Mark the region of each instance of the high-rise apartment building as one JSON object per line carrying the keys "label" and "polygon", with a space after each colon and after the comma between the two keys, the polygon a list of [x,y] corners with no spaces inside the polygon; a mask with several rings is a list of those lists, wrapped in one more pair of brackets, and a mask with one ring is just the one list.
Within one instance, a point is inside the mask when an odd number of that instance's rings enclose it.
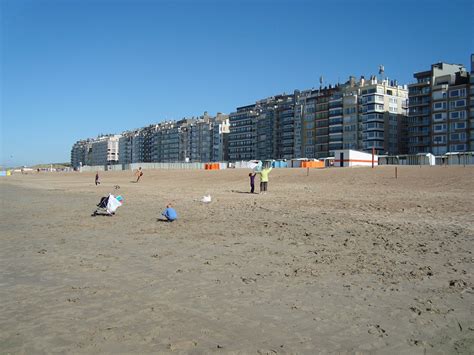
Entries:
{"label": "high-rise apartment building", "polygon": [[281,94],[257,101],[254,105],[250,105],[238,108],[236,112],[229,114],[230,130],[228,148],[230,161],[256,159],[262,160],[271,159],[289,159],[300,155],[301,147],[301,127],[300,122],[295,122],[295,94]]}
{"label": "high-rise apartment building", "polygon": [[103,135],[94,139],[80,140],[73,145],[71,152],[71,164],[73,168],[78,168],[85,165],[102,165],[115,164],[119,163],[119,143],[120,135]]}
{"label": "high-rise apartment building", "polygon": [[[358,121],[357,126],[353,129],[357,129],[357,149],[369,152],[374,149],[376,154],[384,155],[407,154],[406,136],[408,91],[406,86],[401,86],[395,81],[389,81],[388,79],[380,80],[373,76],[370,80],[365,80],[361,79],[360,86],[360,92],[362,103],[362,109],[359,108],[359,115],[362,111],[362,121]],[[362,146],[360,138],[362,132]]]}
{"label": "high-rise apartment building", "polygon": [[408,149],[411,154],[430,152],[437,155],[453,152],[465,151],[469,149],[469,123],[468,119],[469,115],[469,76],[464,67],[457,64],[437,63],[432,65],[430,70],[413,74],[417,82],[409,85]]}
{"label": "high-rise apartment building", "polygon": [[73,146],[71,150],[71,165],[75,170],[83,165],[87,165],[87,163],[90,159],[89,160],[89,155],[91,147],[92,139],[88,139],[84,140],[80,140],[76,142]]}
{"label": "high-rise apartment building", "polygon": [[471,67],[470,78],[469,101],[470,103],[469,108],[470,112],[469,117],[469,151],[474,152],[474,54],[471,54]]}
{"label": "high-rise apartment building", "polygon": [[138,129],[136,130],[123,132],[119,140],[119,164],[128,164],[143,161],[139,159],[143,156],[143,129]]}
{"label": "high-rise apartment building", "polygon": [[87,165],[100,165],[117,164],[119,161],[119,141],[120,135],[109,135],[105,136],[101,136],[91,142],[90,155],[89,161],[87,161]]}
{"label": "high-rise apartment building", "polygon": [[228,136],[230,129],[229,116],[221,113],[217,113],[213,127],[212,134],[212,144],[211,161],[215,162],[226,161],[228,160],[227,143],[228,145]]}
{"label": "high-rise apartment building", "polygon": [[300,147],[299,157],[314,158],[321,158],[329,156],[329,132],[328,128],[329,122],[329,99],[335,93],[337,89],[330,86],[316,90],[310,90],[302,91],[298,96],[295,109],[295,122],[300,121],[300,138],[301,142]]}
{"label": "high-rise apartment building", "polygon": [[406,111],[407,89],[388,79],[380,80],[373,76],[368,81],[362,76],[358,82],[353,76],[345,84],[313,90],[301,93],[294,115],[301,115],[302,133],[302,156],[309,158],[322,158],[334,155],[334,151],[338,149],[352,149],[370,152],[374,148],[377,154],[398,154],[406,152],[403,136],[406,128]]}
{"label": "high-rise apartment building", "polygon": [[254,103],[253,105],[238,107],[236,112],[234,112],[229,115],[230,129],[228,141],[228,155],[230,161],[247,160],[255,159],[256,153],[256,124],[260,113],[260,109],[258,109]]}

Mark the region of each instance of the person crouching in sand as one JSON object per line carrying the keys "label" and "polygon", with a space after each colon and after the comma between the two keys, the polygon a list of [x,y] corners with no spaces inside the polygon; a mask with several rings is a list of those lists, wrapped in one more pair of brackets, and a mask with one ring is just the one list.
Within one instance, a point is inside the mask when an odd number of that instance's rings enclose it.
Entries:
{"label": "person crouching in sand", "polygon": [[166,218],[166,221],[171,222],[175,221],[178,217],[177,213],[174,208],[173,209],[171,203],[169,203],[166,207],[165,211],[161,214]]}

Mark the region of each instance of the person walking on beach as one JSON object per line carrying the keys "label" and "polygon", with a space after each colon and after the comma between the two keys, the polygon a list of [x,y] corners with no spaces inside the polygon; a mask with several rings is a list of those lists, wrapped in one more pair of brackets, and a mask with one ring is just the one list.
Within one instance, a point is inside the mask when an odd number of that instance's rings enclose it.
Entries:
{"label": "person walking on beach", "polygon": [[138,182],[143,175],[143,172],[141,167],[140,166],[136,173],[137,178],[136,183],[138,183]]}
{"label": "person walking on beach", "polygon": [[255,179],[256,173],[249,173],[250,182],[250,186],[251,188],[250,193],[252,193],[253,195],[255,188]]}
{"label": "person walking on beach", "polygon": [[100,184],[99,178],[99,174],[97,170],[95,177],[95,184],[96,186]]}
{"label": "person walking on beach", "polygon": [[268,176],[272,169],[271,164],[269,167],[265,168],[264,168],[257,174],[260,174],[260,193],[266,193],[267,191],[269,178]]}
{"label": "person walking on beach", "polygon": [[168,222],[172,222],[178,218],[177,212],[175,210],[172,206],[170,202],[166,207],[165,211],[162,214],[162,216],[164,216]]}

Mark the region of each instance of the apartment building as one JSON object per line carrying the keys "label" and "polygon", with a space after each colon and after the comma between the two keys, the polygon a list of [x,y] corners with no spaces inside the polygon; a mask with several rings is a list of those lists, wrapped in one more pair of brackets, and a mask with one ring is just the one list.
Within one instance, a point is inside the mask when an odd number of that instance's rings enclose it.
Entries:
{"label": "apartment building", "polygon": [[331,86],[322,88],[315,90],[310,90],[304,91],[299,95],[295,109],[295,121],[300,121],[301,131],[300,136],[301,142],[300,153],[299,157],[316,158],[323,158],[329,156],[329,100],[335,94],[338,89]]}
{"label": "apartment building", "polygon": [[159,126],[158,130],[157,130],[160,143],[157,149],[159,152],[157,161],[162,162],[176,162],[180,161],[180,145],[181,141],[180,137],[181,129],[180,124],[184,122],[171,121]]}
{"label": "apartment building", "polygon": [[257,120],[260,114],[260,109],[254,104],[245,106],[238,107],[236,112],[231,113],[229,116],[230,129],[228,141],[228,155],[230,161],[249,160],[256,159],[256,145],[257,137],[256,126]]}
{"label": "apartment building", "polygon": [[101,136],[91,142],[90,153],[90,158],[88,160],[86,165],[102,165],[115,164],[119,163],[119,141],[120,135],[108,135],[104,136]]}
{"label": "apartment building", "polygon": [[83,165],[87,165],[87,163],[90,159],[89,158],[89,154],[91,146],[91,139],[87,139],[83,140],[80,140],[75,143],[74,144],[71,150],[71,166],[75,169],[79,168]]}
{"label": "apartment building", "polygon": [[301,150],[301,122],[295,119],[295,103],[296,99],[295,95],[299,95],[297,91],[295,94],[289,95],[279,95],[274,98],[274,102],[269,104],[275,107],[277,129],[276,132],[276,144],[273,144],[274,148],[274,158],[279,159],[291,159],[296,157]]}
{"label": "apartment building", "polygon": [[188,156],[190,162],[207,162],[211,161],[212,149],[212,137],[213,121],[206,111],[202,116],[190,124],[188,125],[189,151]]}
{"label": "apartment building", "polygon": [[[369,152],[374,149],[376,154],[384,155],[407,154],[407,144],[406,140],[408,105],[408,91],[406,86],[398,85],[397,81],[386,79],[380,80],[373,76],[369,81],[361,77],[360,86],[360,92],[362,103],[362,109],[359,108],[359,114],[362,113],[362,121],[358,121],[356,126],[351,127],[357,131],[357,149]],[[360,138],[362,132],[362,146]]]}
{"label": "apartment building", "polygon": [[464,151],[468,150],[468,124],[469,108],[468,104],[469,76],[464,67],[458,64],[437,63],[431,65],[430,70],[414,73],[415,83],[408,85],[409,91],[408,145],[408,153],[413,154],[430,152],[436,155],[443,154],[447,152]]}
{"label": "apartment building", "polygon": [[302,134],[302,140],[301,151],[303,156],[309,158],[322,158],[334,155],[334,151],[340,149],[351,149],[370,152],[374,148],[377,154],[398,154],[406,152],[406,145],[402,135],[406,132],[406,112],[407,88],[387,79],[382,80],[372,76],[368,81],[362,76],[358,82],[355,77],[350,77],[345,84],[322,88],[301,93],[295,112],[295,117],[301,114]]}
{"label": "apartment building", "polygon": [[432,91],[431,96],[432,101],[431,130],[431,152],[436,155],[441,155],[450,152],[463,152],[469,150],[469,79],[467,71],[463,70],[453,74],[441,75],[433,79]]}
{"label": "apartment building", "polygon": [[470,76],[469,103],[470,101],[469,110],[470,110],[469,117],[469,151],[474,152],[474,54],[471,54],[471,69]]}
{"label": "apartment building", "polygon": [[119,164],[126,164],[135,163],[141,161],[140,159],[143,155],[143,140],[142,129],[138,129],[136,130],[123,132],[119,140]]}
{"label": "apartment building", "polygon": [[237,108],[236,112],[230,114],[229,118],[230,126],[229,141],[228,145],[229,157],[230,161],[256,159],[262,160],[271,159],[290,159],[301,155],[301,124],[299,120],[299,115],[295,115],[295,105],[298,92],[294,94],[282,94],[259,100],[254,105],[250,105]]}
{"label": "apartment building", "polygon": [[213,127],[212,134],[212,144],[211,161],[215,162],[226,161],[229,159],[228,156],[227,146],[228,142],[228,135],[230,132],[230,127],[229,116],[221,113],[217,113]]}

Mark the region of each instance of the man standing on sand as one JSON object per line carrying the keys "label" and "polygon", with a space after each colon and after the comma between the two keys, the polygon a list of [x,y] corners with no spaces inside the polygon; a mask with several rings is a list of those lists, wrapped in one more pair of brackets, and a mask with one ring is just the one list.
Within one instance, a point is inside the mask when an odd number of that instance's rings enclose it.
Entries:
{"label": "man standing on sand", "polygon": [[95,184],[96,186],[100,184],[99,178],[99,174],[97,170],[95,178]]}
{"label": "man standing on sand", "polygon": [[270,166],[261,170],[261,171],[257,173],[260,174],[260,193],[266,193],[267,191],[268,184],[269,178],[268,176],[272,169],[271,164]]}

